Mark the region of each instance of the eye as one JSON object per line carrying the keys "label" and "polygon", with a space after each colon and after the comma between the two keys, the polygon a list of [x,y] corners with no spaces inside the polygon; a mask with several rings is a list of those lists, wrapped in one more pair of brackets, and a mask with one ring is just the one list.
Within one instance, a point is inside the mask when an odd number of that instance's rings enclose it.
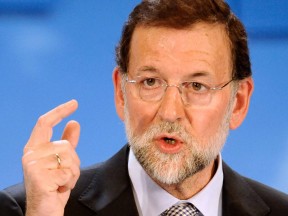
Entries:
{"label": "eye", "polygon": [[162,83],[160,79],[148,77],[149,78],[143,78],[140,82],[140,83],[143,88],[147,88],[151,89],[156,88],[162,85]]}
{"label": "eye", "polygon": [[194,90],[199,91],[203,88],[203,85],[201,83],[193,82],[192,81],[191,86]]}
{"label": "eye", "polygon": [[151,86],[155,85],[156,81],[156,79],[154,78],[148,78],[144,80],[143,83],[143,84],[147,86]]}
{"label": "eye", "polygon": [[185,86],[189,91],[193,91],[199,93],[203,93],[207,91],[209,89],[208,86],[202,83],[198,82],[187,82],[185,85]]}

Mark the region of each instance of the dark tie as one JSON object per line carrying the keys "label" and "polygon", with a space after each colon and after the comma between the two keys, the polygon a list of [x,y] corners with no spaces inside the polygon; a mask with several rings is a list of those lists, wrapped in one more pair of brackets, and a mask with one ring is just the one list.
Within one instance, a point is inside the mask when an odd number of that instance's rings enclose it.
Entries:
{"label": "dark tie", "polygon": [[160,216],[203,216],[203,215],[193,204],[189,203],[179,203],[181,204],[174,205],[162,213],[161,214]]}

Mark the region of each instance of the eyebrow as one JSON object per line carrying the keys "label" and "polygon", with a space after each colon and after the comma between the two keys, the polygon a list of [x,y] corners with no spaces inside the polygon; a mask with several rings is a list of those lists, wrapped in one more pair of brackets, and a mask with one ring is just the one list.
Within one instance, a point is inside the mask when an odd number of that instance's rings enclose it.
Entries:
{"label": "eyebrow", "polygon": [[210,74],[206,71],[198,71],[191,73],[184,77],[186,77],[190,79],[202,77],[210,77]]}
{"label": "eyebrow", "polygon": [[143,72],[148,72],[159,73],[159,70],[152,66],[144,66],[140,67],[137,71],[137,74]]}
{"label": "eyebrow", "polygon": [[[211,74],[210,73],[206,71],[200,71],[202,70],[198,71],[192,72],[184,76],[186,80],[187,79],[192,79],[204,77],[210,78],[211,76]],[[139,75],[139,73],[144,72],[159,73],[161,74],[159,70],[153,66],[144,66],[140,67],[137,71],[136,74]]]}

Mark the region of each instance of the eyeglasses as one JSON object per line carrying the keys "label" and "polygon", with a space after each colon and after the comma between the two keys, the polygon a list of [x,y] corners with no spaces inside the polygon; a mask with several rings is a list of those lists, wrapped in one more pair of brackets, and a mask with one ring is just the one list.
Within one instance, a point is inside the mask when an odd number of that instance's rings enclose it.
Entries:
{"label": "eyeglasses", "polygon": [[233,79],[221,85],[221,84],[217,86],[211,87],[209,85],[202,82],[194,81],[190,81],[184,82],[178,85],[171,84],[167,84],[165,80],[159,78],[142,76],[138,76],[134,78],[136,79],[129,80],[127,76],[125,81],[131,84],[135,84],[136,88],[137,88],[139,97],[144,101],[151,102],[156,102],[161,100],[168,87],[176,87],[179,91],[183,100],[184,104],[191,105],[199,105],[203,106],[208,105],[211,101],[213,92],[218,91],[216,90],[221,90],[234,80]]}

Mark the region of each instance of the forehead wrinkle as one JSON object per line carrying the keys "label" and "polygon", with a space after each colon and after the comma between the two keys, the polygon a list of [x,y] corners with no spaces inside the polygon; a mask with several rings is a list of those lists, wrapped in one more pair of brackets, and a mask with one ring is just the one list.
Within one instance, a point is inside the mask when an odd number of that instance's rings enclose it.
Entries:
{"label": "forehead wrinkle", "polygon": [[[157,73],[165,76],[166,70],[172,75],[183,74],[183,78],[177,78],[182,79],[190,74],[198,74],[192,77],[200,77],[198,71],[204,71],[210,73],[210,77],[214,74],[220,76],[216,79],[220,80],[230,72],[230,61],[226,62],[227,52],[223,51],[221,44],[226,46],[224,50],[228,50],[228,56],[230,53],[229,41],[222,26],[200,25],[200,24],[192,28],[186,30],[192,38],[185,42],[186,37],[176,37],[182,35],[183,35],[183,30],[175,31],[174,29],[164,28],[156,28],[152,27],[148,28],[137,28],[133,35],[131,46],[131,60],[134,59],[133,64],[135,73],[147,72],[148,73]],[[190,63],[190,67],[182,67],[183,63],[189,66],[184,62]],[[200,34],[200,36],[195,39],[195,34]],[[212,52],[207,52],[206,50],[210,50]],[[174,40],[175,36],[178,40]],[[214,44],[216,39],[218,42]],[[156,38],[155,35],[159,34]]]}

